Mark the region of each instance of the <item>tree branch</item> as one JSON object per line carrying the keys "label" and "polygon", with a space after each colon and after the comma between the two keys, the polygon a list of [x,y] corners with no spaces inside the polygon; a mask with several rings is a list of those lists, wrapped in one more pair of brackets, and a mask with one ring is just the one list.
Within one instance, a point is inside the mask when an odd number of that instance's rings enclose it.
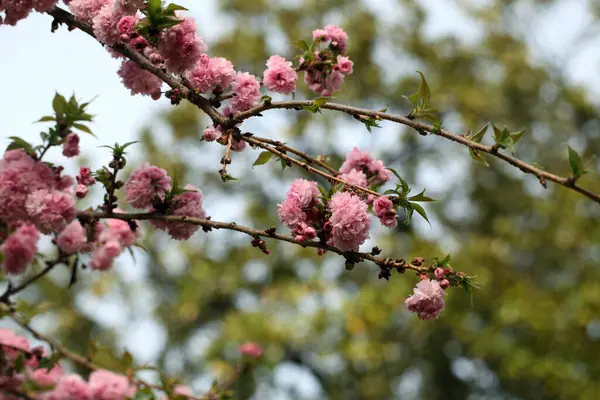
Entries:
{"label": "tree branch", "polygon": [[371,261],[383,269],[397,268],[400,272],[409,269],[421,274],[433,271],[431,267],[416,265],[406,262],[402,259],[394,259],[379,257],[371,253],[344,251],[321,242],[313,241],[298,242],[294,237],[275,233],[275,229],[259,230],[232,223],[222,222],[184,216],[180,216],[164,215],[152,213],[120,213],[110,214],[105,212],[79,211],[78,216],[83,218],[118,219],[126,221],[137,220],[158,220],[168,222],[182,222],[200,226],[210,229],[225,229],[244,233],[255,238],[258,237],[269,238],[294,244],[304,247],[309,247],[326,250],[343,256],[348,260],[355,262],[366,260]]}
{"label": "tree branch", "polygon": [[40,271],[27,279],[19,285],[14,287],[9,283],[7,288],[4,293],[0,297],[0,303],[8,304],[10,301],[10,296],[11,296],[23,290],[38,280],[52,270],[56,265],[57,265],[64,261],[60,257],[59,259],[47,262],[45,267]]}
{"label": "tree branch", "polygon": [[[563,177],[550,173],[518,159],[499,152],[497,147],[484,145],[471,140],[462,135],[458,135],[443,129],[437,130],[433,126],[410,119],[406,117],[356,107],[333,103],[326,103],[319,108],[342,112],[357,117],[365,116],[399,123],[410,127],[419,132],[425,132],[445,138],[477,151],[489,154],[502,160],[516,167],[525,173],[534,175],[542,182],[548,180],[575,191],[600,204],[600,195],[578,185],[569,177]],[[309,100],[297,100],[280,102],[262,103],[255,107],[235,115],[223,126],[235,125],[264,111],[274,109],[296,109],[313,106],[314,102]]]}

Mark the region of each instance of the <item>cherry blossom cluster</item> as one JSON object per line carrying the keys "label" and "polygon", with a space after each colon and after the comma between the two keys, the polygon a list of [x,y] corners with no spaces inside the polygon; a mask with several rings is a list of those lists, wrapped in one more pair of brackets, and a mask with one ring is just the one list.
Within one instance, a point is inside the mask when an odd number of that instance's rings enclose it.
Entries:
{"label": "cherry blossom cluster", "polygon": [[[320,241],[344,251],[357,251],[369,236],[371,218],[368,212],[370,203],[383,225],[392,228],[397,226],[396,211],[393,202],[386,196],[379,197],[359,191],[346,191],[344,187],[334,187],[333,190],[339,189],[330,195],[318,187],[317,183],[298,178],[292,184],[287,193],[285,200],[277,206],[280,221],[292,230],[296,240],[301,241],[313,240],[318,237]],[[348,155],[340,168],[339,178],[350,184],[365,188],[371,185],[380,185],[390,179],[392,175],[384,166],[383,161],[374,159],[370,154],[355,148]],[[325,253],[319,248],[319,254]]]}
{"label": "cherry blossom cluster", "polygon": [[68,374],[60,364],[49,362],[46,351],[43,347],[32,347],[26,337],[15,334],[11,329],[0,329],[0,392],[0,399],[7,400],[14,400],[24,398],[19,395],[10,393],[21,393],[21,389],[27,387],[38,387],[35,398],[41,400],[63,400],[67,399],[86,400],[126,400],[134,397],[138,388],[125,376],[101,369],[93,371],[87,380],[76,374]]}

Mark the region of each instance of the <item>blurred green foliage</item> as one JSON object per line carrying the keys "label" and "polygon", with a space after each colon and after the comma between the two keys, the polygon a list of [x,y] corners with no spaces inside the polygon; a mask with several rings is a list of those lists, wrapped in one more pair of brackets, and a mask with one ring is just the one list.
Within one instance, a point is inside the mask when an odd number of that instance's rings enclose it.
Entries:
{"label": "blurred green foliage", "polygon": [[[199,232],[189,243],[172,243],[162,232],[152,232],[143,242],[149,254],[142,282],[124,282],[115,275],[84,277],[73,293],[48,280],[39,285],[39,298],[55,304],[50,316],[59,322],[53,334],[75,350],[86,352],[91,337],[108,347],[118,346],[119,329],[108,330],[77,307],[92,292],[118,298],[120,310],[134,321],[140,293],[151,298],[149,312],[169,335],[158,357],[158,366],[190,383],[206,374],[226,378],[242,341],[255,340],[267,350],[260,367],[233,387],[239,398],[248,398],[259,389],[264,398],[277,398],[275,372],[284,363],[302,368],[313,376],[322,398],[339,399],[509,399],[600,399],[600,240],[600,206],[573,192],[552,185],[544,191],[536,180],[489,158],[489,169],[470,160],[467,149],[387,123],[369,135],[362,125],[348,117],[324,111],[323,115],[303,112],[270,111],[251,131],[262,136],[266,132],[311,154],[329,154],[335,166],[345,157],[338,147],[340,136],[363,135],[369,149],[414,184],[420,183],[423,169],[434,170],[437,181],[445,181],[436,194],[441,200],[427,209],[435,228],[399,227],[395,232],[377,230],[376,242],[387,254],[405,258],[442,256],[451,249],[455,266],[477,277],[479,286],[473,308],[460,290],[450,290],[446,310],[438,320],[425,322],[406,312],[403,303],[417,279],[411,275],[393,275],[389,282],[378,280],[376,267],[363,263],[349,273],[343,269],[343,259],[330,255],[320,258],[311,250],[270,242],[271,256],[265,256],[237,234]],[[230,58],[237,68],[261,75],[268,54],[294,55],[292,41],[308,38],[312,30],[334,21],[348,31],[354,71],[335,101],[407,114],[410,105],[401,96],[414,92],[419,83],[418,69],[425,73],[446,127],[459,132],[475,131],[489,121],[527,132],[516,148],[518,157],[563,175],[569,174],[566,141],[575,139],[585,160],[600,152],[598,112],[584,88],[571,86],[556,67],[536,61],[515,17],[517,1],[456,2],[456,6],[481,32],[475,43],[453,36],[430,37],[426,32],[428,11],[417,0],[390,1],[376,13],[359,1],[258,1],[221,0],[220,12],[231,20],[231,30],[210,46],[213,54]],[[209,198],[218,199],[206,205],[209,215],[243,215],[243,222],[262,228],[277,224],[275,206],[282,196],[271,189],[303,174],[295,168],[282,171],[277,162],[250,169],[259,151],[233,156],[233,175],[244,179],[223,185],[218,175],[221,146],[197,140],[208,121],[193,106],[184,103],[157,116],[141,134],[146,161],[166,167],[182,181],[198,184]],[[530,18],[553,5],[552,1],[531,2]],[[589,173],[580,182],[596,192],[600,191],[597,175]],[[446,168],[458,162],[462,168],[457,176],[449,178]],[[296,98],[315,98],[303,84]],[[269,129],[269,118],[280,118]],[[302,396],[288,389],[291,399]]]}

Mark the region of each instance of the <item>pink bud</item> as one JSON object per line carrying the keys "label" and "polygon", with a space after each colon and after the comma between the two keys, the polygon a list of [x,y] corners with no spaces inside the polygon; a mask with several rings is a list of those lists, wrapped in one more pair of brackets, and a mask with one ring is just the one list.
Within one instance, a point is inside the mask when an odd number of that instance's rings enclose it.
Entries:
{"label": "pink bud", "polygon": [[125,43],[128,43],[130,40],[131,39],[129,35],[125,34],[121,34],[120,36],[120,40]]}
{"label": "pink bud", "polygon": [[435,269],[434,273],[437,280],[441,280],[444,279],[444,271],[443,269],[438,267],[438,268]]}
{"label": "pink bud", "polygon": [[450,286],[450,282],[446,279],[444,279],[440,281],[440,284],[439,282],[441,288],[445,289],[449,287]]}
{"label": "pink bud", "polygon": [[240,351],[243,355],[254,359],[258,359],[262,356],[263,352],[263,350],[257,343],[253,342],[247,342],[240,347]]}
{"label": "pink bud", "polygon": [[76,193],[75,193],[77,198],[81,199],[85,198],[88,192],[88,187],[84,186],[86,185],[78,184],[76,188]]}

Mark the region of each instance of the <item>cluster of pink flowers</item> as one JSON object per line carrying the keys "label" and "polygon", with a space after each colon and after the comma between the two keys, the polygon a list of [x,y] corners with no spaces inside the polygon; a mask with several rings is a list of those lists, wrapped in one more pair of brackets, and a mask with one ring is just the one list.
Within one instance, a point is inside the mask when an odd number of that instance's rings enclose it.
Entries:
{"label": "cluster of pink flowers", "polygon": [[0,24],[15,25],[18,21],[27,17],[33,9],[38,12],[45,12],[49,11],[57,4],[58,0],[2,0],[0,3],[0,12],[5,11],[5,16],[4,20],[0,15]]}
{"label": "cluster of pink flowers", "polygon": [[297,75],[296,71],[292,68],[292,63],[287,61],[283,57],[276,55],[272,55],[266,63],[267,68],[264,72],[263,77],[263,83],[267,89],[273,92],[285,94],[289,94],[295,91],[296,87]]}
{"label": "cluster of pink flowers", "polygon": [[77,182],[76,191],[75,190],[76,197],[81,199],[86,197],[90,186],[93,186],[96,182],[92,175],[90,168],[86,167],[81,167],[79,173],[76,177]]}
{"label": "cluster of pink flowers", "polygon": [[358,196],[347,192],[337,192],[332,197],[328,207],[331,212],[331,216],[329,220],[331,224],[331,235],[327,243],[338,248],[343,251],[358,251],[359,247],[369,236],[369,232],[371,219],[367,211],[369,206]]}
{"label": "cluster of pink flowers", "polygon": [[397,212],[392,201],[389,197],[383,196],[374,200],[373,205],[373,210],[375,214],[382,224],[383,225],[389,228],[396,228],[398,223],[396,216]]}
{"label": "cluster of pink flowers", "polygon": [[191,18],[185,17],[179,12],[176,13],[178,18],[183,18],[183,22],[168,29],[162,34],[158,49],[159,54],[165,59],[165,66],[168,72],[182,74],[194,68],[204,51],[206,51],[206,46],[202,38],[197,34],[195,21]]}
{"label": "cluster of pink flowers", "polygon": [[188,73],[187,77],[197,90],[203,93],[210,93],[219,88],[221,92],[228,89],[236,76],[236,73],[231,62],[225,58],[217,57],[212,58],[206,54],[202,54],[194,69]]}
{"label": "cluster of pink flowers", "polygon": [[427,278],[418,282],[414,290],[414,294],[405,301],[406,306],[408,310],[417,314],[419,319],[426,320],[437,319],[445,307],[444,296],[446,294],[439,281]]}
{"label": "cluster of pink flowers", "polygon": [[[203,196],[201,190],[191,185],[184,186],[184,192],[167,199],[167,195],[171,192],[171,179],[163,169],[148,164],[145,164],[133,171],[125,185],[125,199],[131,206],[151,212],[160,212],[168,215],[185,216],[204,219],[207,215],[202,205]],[[200,228],[195,225],[178,222],[167,222],[159,220],[151,220],[152,224],[157,228],[168,232],[171,237],[177,240],[187,240]]]}
{"label": "cluster of pink flowers", "polygon": [[345,77],[353,73],[353,62],[346,56],[348,36],[344,30],[334,25],[328,25],[323,29],[318,29],[313,32],[313,47],[317,49],[306,58],[304,56],[300,61],[300,69],[305,71],[304,81],[314,92],[318,93],[322,96],[330,96],[336,91],[340,89],[344,81]]}
{"label": "cluster of pink flowers", "polygon": [[64,138],[63,147],[63,155],[67,157],[74,157],[80,154],[79,144],[80,138],[76,133],[70,133]]}
{"label": "cluster of pink flowers", "polygon": [[376,160],[367,152],[360,151],[358,148],[354,147],[346,156],[346,158],[339,170],[342,175],[342,179],[346,179],[349,183],[356,184],[355,182],[366,182],[373,181],[374,184],[379,183],[384,183],[391,179],[392,173],[386,168],[381,160]]}
{"label": "cluster of pink flowers", "polygon": [[[18,335],[8,329],[0,329],[0,346],[2,350],[0,361],[0,391],[11,390],[18,390],[22,386],[34,384],[39,390],[36,399],[45,400],[63,400],[67,399],[88,400],[126,400],[135,396],[137,388],[127,377],[105,370],[96,370],[91,373],[87,382],[78,375],[67,375],[62,367],[58,364],[50,369],[39,367],[41,358],[47,357],[46,350],[40,347],[32,348],[25,337]],[[25,363],[20,371],[16,364],[16,360],[22,354],[26,355]],[[0,398],[12,399],[13,397],[0,394]]]}

